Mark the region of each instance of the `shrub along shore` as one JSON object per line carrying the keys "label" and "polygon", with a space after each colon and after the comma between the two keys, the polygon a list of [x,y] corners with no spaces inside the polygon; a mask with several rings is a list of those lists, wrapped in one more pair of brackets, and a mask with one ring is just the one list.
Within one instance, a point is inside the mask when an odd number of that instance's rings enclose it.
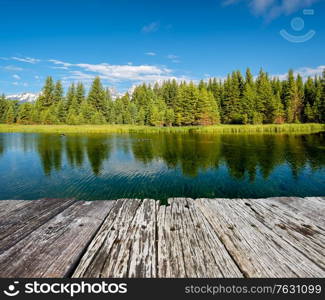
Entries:
{"label": "shrub along shore", "polygon": [[325,131],[325,124],[309,123],[304,124],[276,124],[254,125],[224,125],[202,126],[170,127],[158,127],[129,125],[24,125],[14,124],[10,125],[4,124],[0,124],[0,132],[3,133],[17,132],[42,133],[56,133],[65,134],[74,133],[72,134],[81,133],[79,134],[88,133],[166,133],[222,133],[226,134],[233,133],[244,133],[248,134],[265,133],[312,133]]}

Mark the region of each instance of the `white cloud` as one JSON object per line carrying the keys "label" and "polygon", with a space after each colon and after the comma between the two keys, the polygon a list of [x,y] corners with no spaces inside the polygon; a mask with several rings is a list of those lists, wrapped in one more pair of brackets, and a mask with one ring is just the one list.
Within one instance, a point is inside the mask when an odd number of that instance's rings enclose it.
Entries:
{"label": "white cloud", "polygon": [[178,57],[178,56],[171,54],[170,54],[166,57],[169,59],[177,59]]}
{"label": "white cloud", "polygon": [[65,66],[69,66],[70,71],[68,75],[63,78],[65,80],[92,80],[96,76],[100,76],[101,78],[110,82],[135,81],[143,81],[150,82],[160,80],[166,80],[177,77],[172,74],[172,70],[165,67],[161,67],[153,65],[113,65],[105,63],[95,64],[80,63],[74,64],[56,60],[51,60],[52,63],[59,65]]}
{"label": "white cloud", "polygon": [[[299,74],[304,79],[302,80],[306,80],[309,77],[320,76],[325,69],[325,65],[321,65],[319,66],[314,68],[306,67],[302,67],[295,70],[294,71],[295,76]],[[270,76],[273,77],[277,77],[281,80],[286,80],[287,78],[288,73],[283,73],[285,74],[275,74]]]}
{"label": "white cloud", "polygon": [[55,66],[50,68],[54,69],[63,70],[68,70],[68,67],[62,66]]}
{"label": "white cloud", "polygon": [[48,61],[56,65],[61,65],[65,67],[69,67],[73,65],[72,64],[58,60],[54,59],[49,59]]}
{"label": "white cloud", "polygon": [[241,2],[246,2],[253,13],[259,16],[264,16],[268,20],[273,19],[282,15],[289,15],[299,10],[310,6],[320,0],[226,0],[222,3],[227,6],[235,4]]}
{"label": "white cloud", "polygon": [[40,59],[33,58],[29,57],[11,57],[12,60],[14,60],[22,62],[34,64],[40,62]]}
{"label": "white cloud", "polygon": [[149,56],[156,56],[156,53],[154,52],[146,52],[145,54]]}
{"label": "white cloud", "polygon": [[21,71],[24,69],[22,68],[9,65],[3,68],[6,70],[11,71]]}
{"label": "white cloud", "polygon": [[15,73],[12,77],[17,80],[20,80],[22,78],[18,75],[16,74]]}
{"label": "white cloud", "polygon": [[169,59],[174,63],[180,63],[179,56],[177,56],[173,54],[168,54],[170,55],[167,55],[168,60]]}
{"label": "white cloud", "polygon": [[155,32],[158,31],[159,27],[160,27],[160,23],[157,21],[155,22],[153,22],[147,25],[146,25],[142,28],[142,32],[147,33]]}

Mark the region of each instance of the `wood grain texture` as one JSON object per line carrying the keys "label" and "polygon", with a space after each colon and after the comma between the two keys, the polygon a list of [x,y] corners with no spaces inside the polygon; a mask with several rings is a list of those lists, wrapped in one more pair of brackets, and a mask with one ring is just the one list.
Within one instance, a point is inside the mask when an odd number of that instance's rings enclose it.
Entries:
{"label": "wood grain texture", "polygon": [[0,200],[0,217],[4,217],[13,210],[15,210],[25,205],[29,205],[29,201],[25,200]]}
{"label": "wood grain texture", "polygon": [[207,199],[171,198],[168,206],[160,205],[157,200],[121,199],[114,201],[75,201],[71,199],[46,199],[34,201],[8,200],[0,202],[0,277],[71,277],[114,278],[131,277],[141,278],[224,277],[325,277],[325,201],[324,197],[297,198],[293,197],[277,197],[265,199]]}
{"label": "wood grain texture", "polygon": [[280,207],[284,212],[289,211],[296,215],[300,215],[307,218],[312,222],[313,222],[315,226],[320,226],[325,229],[325,198],[319,197],[308,197],[304,198],[292,197],[275,197],[273,198],[261,199],[257,199],[257,201],[264,202],[271,206],[276,207]]}
{"label": "wood grain texture", "polygon": [[8,205],[9,208],[6,214],[0,220],[0,254],[14,245],[55,216],[74,203],[75,199],[40,199],[42,200],[26,201],[23,203],[19,200],[12,200],[15,204]]}
{"label": "wood grain texture", "polygon": [[[270,223],[267,224],[265,213],[261,211],[255,211],[247,201],[239,199],[196,199],[195,204],[203,213],[213,227],[215,231],[243,273],[248,277],[316,277],[314,276],[324,277],[325,273],[324,269],[315,263],[299,250],[288,241],[288,237],[285,239],[276,232],[275,228],[271,228]],[[274,213],[273,217],[277,217]]]}
{"label": "wood grain texture", "polygon": [[283,207],[274,205],[272,200],[264,199],[262,201],[248,200],[239,200],[251,209],[254,214],[258,214],[262,223],[271,230],[280,236],[284,240],[319,266],[325,270],[325,229],[319,226],[316,226],[315,223],[308,218],[303,214],[294,213],[292,210],[285,210]]}
{"label": "wood grain texture", "polygon": [[0,255],[0,277],[66,277],[78,261],[87,246],[108,213],[114,204],[112,201],[93,201],[91,202],[76,202],[44,224],[39,227],[22,240]]}
{"label": "wood grain texture", "polygon": [[131,233],[133,233],[134,229],[132,229],[132,221],[135,217],[137,211],[141,204],[141,201],[136,199],[117,200],[116,204],[106,218],[99,231],[89,246],[81,261],[73,275],[73,277],[94,277],[98,278],[103,277],[127,277],[129,273],[129,258],[131,250]]}
{"label": "wood grain texture", "polygon": [[223,277],[241,277],[244,275],[240,271],[209,223],[199,210],[197,210],[192,199],[179,198],[169,199],[170,206],[161,206],[158,215],[158,277],[208,277],[212,278]]}

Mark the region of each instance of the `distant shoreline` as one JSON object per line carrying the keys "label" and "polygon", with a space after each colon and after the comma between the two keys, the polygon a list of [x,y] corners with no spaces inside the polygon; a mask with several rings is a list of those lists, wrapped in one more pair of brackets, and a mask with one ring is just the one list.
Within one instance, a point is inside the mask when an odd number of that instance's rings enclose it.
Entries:
{"label": "distant shoreline", "polygon": [[129,125],[22,125],[14,124],[10,125],[4,124],[0,124],[0,133],[22,132],[21,133],[27,132],[32,133],[223,133],[228,134],[235,133],[233,134],[244,133],[252,134],[261,133],[312,133],[325,131],[325,124],[309,123],[304,124],[276,124],[254,125],[224,125],[202,126],[170,127],[158,127]]}

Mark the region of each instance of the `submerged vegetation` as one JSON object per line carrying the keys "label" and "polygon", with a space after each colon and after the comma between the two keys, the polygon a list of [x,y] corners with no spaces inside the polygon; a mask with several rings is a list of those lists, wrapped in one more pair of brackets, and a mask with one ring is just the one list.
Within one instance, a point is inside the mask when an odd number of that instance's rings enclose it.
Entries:
{"label": "submerged vegetation", "polygon": [[[127,125],[167,127],[176,126],[188,126],[226,124],[272,124],[295,123],[325,123],[325,70],[321,76],[309,78],[305,83],[300,75],[294,76],[293,72],[289,71],[287,79],[282,81],[278,78],[271,78],[262,69],[255,80],[248,68],[244,77],[239,71],[234,72],[224,80],[211,79],[207,82],[202,80],[197,84],[190,82],[178,82],[174,80],[152,85],[143,84],[136,87],[132,93],[128,93],[113,100],[109,89],[104,88],[99,77],[95,78],[87,95],[83,83],[71,84],[66,94],[60,81],[54,82],[51,76],[47,78],[41,94],[35,103],[26,103],[20,104],[14,101],[6,100],[5,96],[0,97],[0,123],[59,125],[65,124],[74,125],[127,124]],[[121,127],[111,127],[104,130],[122,130]]]}

